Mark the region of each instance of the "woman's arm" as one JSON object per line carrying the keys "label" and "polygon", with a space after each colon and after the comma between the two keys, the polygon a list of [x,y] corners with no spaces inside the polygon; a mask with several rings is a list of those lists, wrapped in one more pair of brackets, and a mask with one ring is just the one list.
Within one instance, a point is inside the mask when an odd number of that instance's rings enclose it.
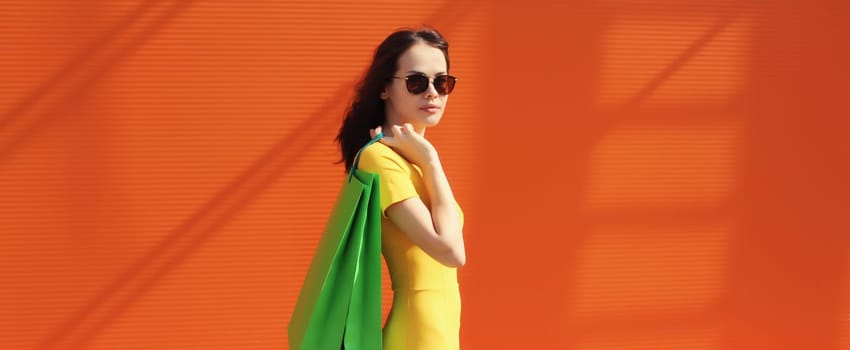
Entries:
{"label": "woman's arm", "polygon": [[[466,259],[460,215],[455,200],[436,150],[425,138],[415,132],[410,124],[392,127],[392,135],[381,140],[422,169],[424,183],[431,202],[430,210],[419,197],[410,198],[391,205],[386,210],[387,217],[397,226],[416,244],[436,260],[445,265],[455,267],[464,265]],[[379,127],[370,131],[373,137],[382,129]]]}
{"label": "woman's arm", "polygon": [[387,216],[416,244],[436,260],[445,265],[453,267],[463,266],[466,260],[465,249],[460,218],[454,197],[438,157],[434,157],[427,165],[423,164],[421,168],[423,172],[423,180],[431,202],[430,212],[420,198],[411,198],[394,204],[387,208]]}

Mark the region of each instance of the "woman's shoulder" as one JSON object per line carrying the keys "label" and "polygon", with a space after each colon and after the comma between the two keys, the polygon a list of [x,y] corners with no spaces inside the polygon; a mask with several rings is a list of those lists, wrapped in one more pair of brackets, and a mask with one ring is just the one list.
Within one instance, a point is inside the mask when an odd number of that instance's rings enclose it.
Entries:
{"label": "woman's shoulder", "polygon": [[390,147],[380,142],[376,142],[364,148],[361,153],[361,158],[381,158],[398,160],[399,159],[404,159]]}
{"label": "woman's shoulder", "polygon": [[359,167],[367,169],[379,167],[385,167],[388,165],[392,165],[400,167],[405,167],[408,163],[405,159],[390,147],[380,142],[377,142],[364,148],[361,152]]}

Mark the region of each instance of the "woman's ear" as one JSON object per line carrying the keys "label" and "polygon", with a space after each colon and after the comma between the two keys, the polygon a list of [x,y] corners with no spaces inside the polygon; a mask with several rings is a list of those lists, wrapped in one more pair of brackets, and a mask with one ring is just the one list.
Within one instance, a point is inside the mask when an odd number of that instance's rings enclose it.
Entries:
{"label": "woman's ear", "polygon": [[383,100],[387,100],[388,96],[387,90],[388,89],[384,88],[381,93],[380,96],[381,99]]}

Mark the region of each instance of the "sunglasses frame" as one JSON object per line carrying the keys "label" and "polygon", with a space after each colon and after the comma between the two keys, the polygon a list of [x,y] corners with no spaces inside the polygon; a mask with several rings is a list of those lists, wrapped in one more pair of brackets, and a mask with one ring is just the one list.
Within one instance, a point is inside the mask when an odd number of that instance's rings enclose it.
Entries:
{"label": "sunglasses frame", "polygon": [[[420,73],[413,73],[415,74],[410,74],[404,77],[393,76],[394,79],[398,79],[405,80],[405,86],[408,92],[414,95],[418,95],[427,91],[429,86],[433,85],[438,94],[442,96],[449,95],[454,89],[457,79],[456,77],[448,74],[439,75],[431,79],[427,75]],[[410,78],[423,78],[427,80],[427,84],[422,91],[417,92],[411,87]],[[440,78],[445,78],[448,87],[447,91],[439,91],[443,89],[434,83]]]}

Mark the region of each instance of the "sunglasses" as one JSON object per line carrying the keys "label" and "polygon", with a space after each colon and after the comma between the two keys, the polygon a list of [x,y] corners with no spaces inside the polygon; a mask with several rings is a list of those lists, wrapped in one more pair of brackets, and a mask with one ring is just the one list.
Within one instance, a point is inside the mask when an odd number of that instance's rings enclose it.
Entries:
{"label": "sunglasses", "polygon": [[[421,94],[427,90],[431,81],[425,74],[412,74],[405,77],[392,77],[395,79],[405,79],[407,91],[415,95]],[[450,75],[440,75],[434,78],[433,83],[436,91],[441,95],[447,95],[451,93],[455,86],[457,78]]]}

